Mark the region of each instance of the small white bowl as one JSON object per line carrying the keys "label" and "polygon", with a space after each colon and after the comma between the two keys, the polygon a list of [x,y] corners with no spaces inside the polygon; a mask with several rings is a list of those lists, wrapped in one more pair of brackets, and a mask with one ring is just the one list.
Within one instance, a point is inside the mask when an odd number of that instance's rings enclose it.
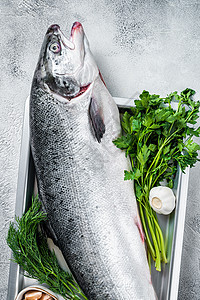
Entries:
{"label": "small white bowl", "polygon": [[62,297],[58,297],[58,295],[56,295],[51,291],[47,288],[41,285],[42,286],[36,285],[32,286],[30,286],[25,288],[21,291],[20,292],[16,297],[15,300],[23,300],[23,297],[26,292],[31,291],[40,291],[49,295],[55,300],[60,300],[64,299]]}

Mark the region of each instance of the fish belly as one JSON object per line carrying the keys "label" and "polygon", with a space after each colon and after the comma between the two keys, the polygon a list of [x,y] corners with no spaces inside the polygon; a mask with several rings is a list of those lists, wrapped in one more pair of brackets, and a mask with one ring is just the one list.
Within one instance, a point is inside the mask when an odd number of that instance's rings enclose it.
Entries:
{"label": "fish belly", "polygon": [[120,133],[120,124],[116,105],[104,86],[100,86],[98,81],[96,88],[102,89],[104,104],[103,110],[106,131],[100,143],[95,139],[88,117],[88,110],[91,93],[89,92],[85,95],[66,103],[61,102],[41,89],[33,87],[30,106],[30,120],[31,142],[32,151],[35,164],[40,198],[47,213],[49,221],[58,240],[58,245],[75,278],[87,297],[92,300],[100,300],[107,299],[114,300],[155,299],[154,291],[151,282],[146,256],[144,244],[136,225],[139,221],[132,182],[123,180],[125,169],[130,169],[129,163],[123,152],[115,147],[112,142]]}

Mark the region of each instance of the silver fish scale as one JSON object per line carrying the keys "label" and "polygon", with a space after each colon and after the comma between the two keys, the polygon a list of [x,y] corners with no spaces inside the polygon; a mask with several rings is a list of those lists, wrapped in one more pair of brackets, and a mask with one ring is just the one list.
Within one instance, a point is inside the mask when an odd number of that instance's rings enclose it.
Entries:
{"label": "silver fish scale", "polygon": [[[129,166],[123,152],[115,147],[112,141],[120,131],[119,119],[116,117],[117,109],[112,99],[104,85],[100,86],[103,97],[107,96],[103,109],[106,131],[101,143],[97,142],[91,129],[88,112],[91,94],[91,90],[80,97],[67,103],[60,102],[54,97],[33,84],[30,109],[31,144],[36,170],[40,198],[48,214],[48,218],[58,240],[58,244],[74,276],[87,297],[92,300],[99,300],[108,299],[112,300],[155,299],[154,293],[150,278],[144,245],[135,222],[138,222],[137,211],[132,182],[123,180],[124,172]],[[101,83],[97,79],[96,86]]]}

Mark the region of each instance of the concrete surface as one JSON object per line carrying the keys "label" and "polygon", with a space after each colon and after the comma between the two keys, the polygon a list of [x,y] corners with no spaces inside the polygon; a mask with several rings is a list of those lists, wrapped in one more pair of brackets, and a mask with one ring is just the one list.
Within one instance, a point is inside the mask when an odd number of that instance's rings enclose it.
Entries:
{"label": "concrete surface", "polygon": [[[14,213],[23,113],[25,100],[30,90],[31,82],[44,34],[48,26],[56,22],[69,33],[71,26],[74,21],[82,22],[91,45],[92,50],[112,96],[131,97],[145,89],[163,96],[175,90],[181,91],[187,87],[191,87],[197,91],[196,98],[200,97],[200,87],[199,83],[200,73],[200,24],[199,20],[200,12],[200,2],[185,0],[165,0],[161,1],[141,0],[103,0],[99,1],[73,0],[37,0],[33,1],[27,0],[0,0],[1,47],[0,52],[1,61],[0,78],[0,196],[0,299],[6,300],[10,252],[6,244],[5,240],[10,220],[14,218]],[[200,206],[199,195],[200,167],[198,163],[195,168],[191,170],[190,177],[187,211],[181,271],[179,294],[179,299],[200,299]]]}

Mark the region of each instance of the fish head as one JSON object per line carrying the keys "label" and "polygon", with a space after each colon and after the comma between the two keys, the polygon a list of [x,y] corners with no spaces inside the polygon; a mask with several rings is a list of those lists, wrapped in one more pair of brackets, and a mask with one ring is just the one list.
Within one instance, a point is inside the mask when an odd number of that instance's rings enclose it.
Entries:
{"label": "fish head", "polygon": [[89,44],[82,26],[80,22],[75,22],[72,27],[70,38],[67,38],[60,29],[59,25],[54,24],[49,27],[45,36],[35,74],[36,79],[39,84],[45,88],[48,88],[53,93],[66,98],[69,99],[76,97],[86,91],[89,86],[96,78],[99,72],[96,64],[90,51]]}

